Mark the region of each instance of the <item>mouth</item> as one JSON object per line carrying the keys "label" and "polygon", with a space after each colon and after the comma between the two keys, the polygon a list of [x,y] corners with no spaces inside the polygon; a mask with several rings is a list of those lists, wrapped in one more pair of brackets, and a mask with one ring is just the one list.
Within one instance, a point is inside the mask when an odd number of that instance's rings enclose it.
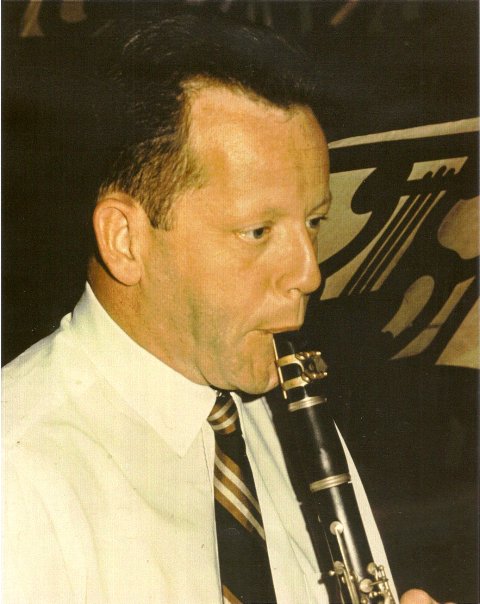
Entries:
{"label": "mouth", "polygon": [[257,331],[274,336],[273,335],[281,333],[299,331],[303,325],[305,317],[306,305],[308,301],[308,297],[303,297],[300,301],[298,307],[288,309],[284,308],[272,313],[270,316],[270,322],[267,315],[265,324],[265,328],[262,324]]}
{"label": "mouth", "polygon": [[285,332],[296,331],[300,330],[302,326],[302,324],[294,324],[292,325],[279,327],[275,327],[259,330],[262,332],[266,334],[270,334],[272,335]]}

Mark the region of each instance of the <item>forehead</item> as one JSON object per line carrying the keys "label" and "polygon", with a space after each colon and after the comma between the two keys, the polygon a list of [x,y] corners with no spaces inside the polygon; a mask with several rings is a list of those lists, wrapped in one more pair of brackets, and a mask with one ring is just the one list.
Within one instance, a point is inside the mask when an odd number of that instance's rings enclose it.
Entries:
{"label": "forehead", "polygon": [[297,105],[287,109],[277,107],[237,91],[219,86],[208,86],[194,92],[191,97],[190,110],[189,144],[209,177],[223,173],[229,175],[237,168],[259,171],[263,166],[270,171],[278,166],[282,171],[288,166],[293,168],[300,164],[310,169],[328,173],[328,155],[324,135],[317,121],[309,108]]}

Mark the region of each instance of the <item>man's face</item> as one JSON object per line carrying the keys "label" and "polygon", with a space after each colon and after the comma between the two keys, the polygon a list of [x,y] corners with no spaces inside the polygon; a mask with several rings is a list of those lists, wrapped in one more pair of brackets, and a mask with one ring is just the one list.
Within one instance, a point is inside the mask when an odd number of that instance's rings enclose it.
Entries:
{"label": "man's face", "polygon": [[308,295],[319,286],[320,280],[316,257],[316,239],[320,222],[328,208],[329,201],[327,148],[321,129],[310,111],[299,107],[288,112],[251,100],[247,96],[219,87],[210,87],[197,92],[192,101],[190,147],[205,173],[205,184],[199,189],[187,192],[174,202],[172,230],[151,229],[146,250],[139,308],[153,353],[191,380],[225,389],[257,393],[268,391],[277,384],[271,333],[298,328],[302,324]]}

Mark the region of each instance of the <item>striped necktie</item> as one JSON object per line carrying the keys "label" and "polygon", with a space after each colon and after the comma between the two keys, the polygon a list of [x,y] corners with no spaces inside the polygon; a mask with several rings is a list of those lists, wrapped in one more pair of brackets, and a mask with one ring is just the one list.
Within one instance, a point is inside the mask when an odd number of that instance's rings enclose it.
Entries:
{"label": "striped necktie", "polygon": [[223,603],[272,604],[276,602],[259,504],[257,498],[253,477],[247,455],[235,404],[229,393],[219,391],[217,399],[208,419],[215,433],[215,458],[214,481],[216,527],[223,598]]}

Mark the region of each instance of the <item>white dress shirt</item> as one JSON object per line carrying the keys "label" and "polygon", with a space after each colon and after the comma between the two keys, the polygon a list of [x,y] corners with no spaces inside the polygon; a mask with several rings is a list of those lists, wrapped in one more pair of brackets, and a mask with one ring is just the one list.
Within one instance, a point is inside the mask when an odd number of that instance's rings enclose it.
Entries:
{"label": "white dress shirt", "polygon": [[[139,346],[110,318],[88,287],[72,314],[65,316],[58,331],[33,346],[5,368],[3,390],[4,405],[5,475],[6,484],[4,602],[11,604],[74,604],[113,603],[219,604],[222,600],[216,545],[213,485],[214,434],[206,420],[216,397],[211,387],[194,384]],[[243,404],[235,397],[261,506],[273,578],[279,604],[328,602],[299,507],[291,487],[265,399]],[[376,562],[386,564],[386,557],[362,485],[348,455],[353,480]]]}

